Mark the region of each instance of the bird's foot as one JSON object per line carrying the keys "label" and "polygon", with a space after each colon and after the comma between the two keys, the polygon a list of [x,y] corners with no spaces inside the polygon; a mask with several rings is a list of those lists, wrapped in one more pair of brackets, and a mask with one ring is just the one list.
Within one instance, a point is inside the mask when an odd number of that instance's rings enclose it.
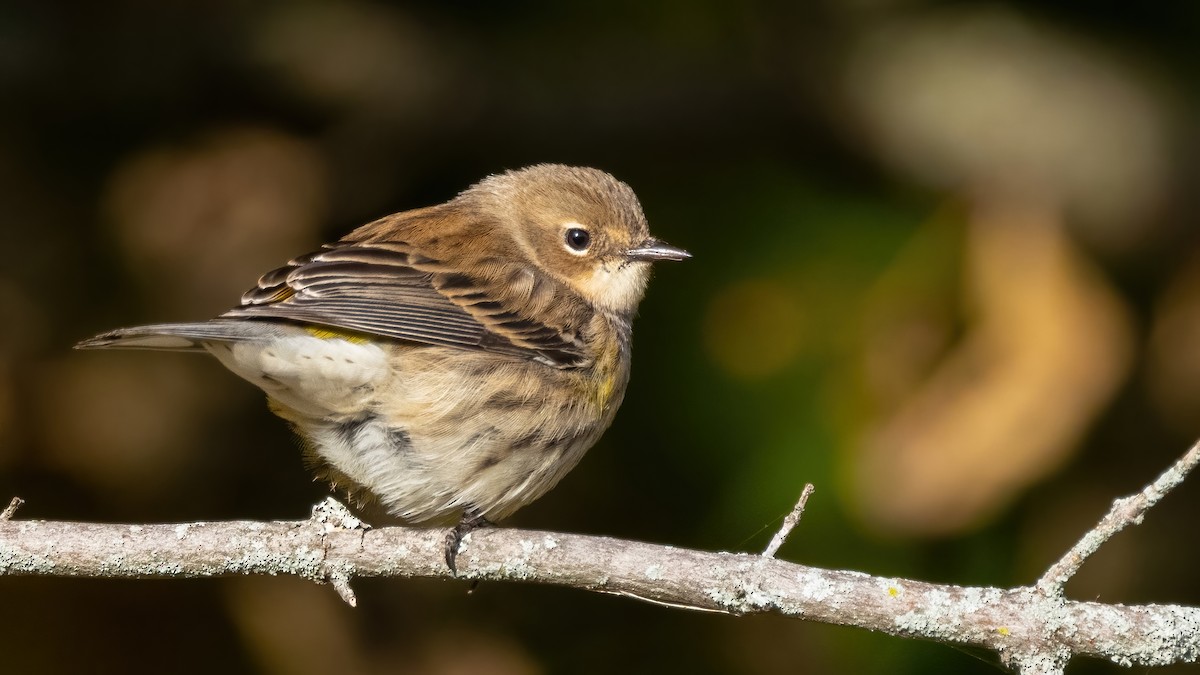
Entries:
{"label": "bird's foot", "polygon": [[472,508],[465,510],[459,523],[448,531],[445,544],[445,560],[452,574],[457,574],[456,561],[458,550],[465,535],[477,529],[492,526],[492,523],[476,510]]}

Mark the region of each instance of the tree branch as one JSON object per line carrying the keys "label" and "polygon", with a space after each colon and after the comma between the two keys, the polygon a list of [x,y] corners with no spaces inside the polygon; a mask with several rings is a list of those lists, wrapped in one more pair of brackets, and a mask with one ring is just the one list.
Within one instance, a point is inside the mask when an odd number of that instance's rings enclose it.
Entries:
{"label": "tree branch", "polygon": [[601,537],[506,529],[479,529],[463,537],[456,576],[445,566],[443,530],[397,527],[370,529],[332,498],[315,507],[311,519],[287,522],[203,522],[174,525],[125,525],[12,520],[23,501],[16,497],[0,514],[0,574],[124,578],[199,577],[260,574],[289,574],[331,585],[345,602],[357,604],[349,581],[355,577],[416,577],[544,583],[624,596],[665,606],[738,615],[764,613],[868,629],[892,635],[989,648],[1026,675],[1057,675],[1074,655],[1094,656],[1125,666],[1156,666],[1200,660],[1200,608],[1169,605],[1128,606],[1066,600],[1062,588],[1089,556],[1118,531],[1141,521],[1145,514],[1200,463],[1200,441],[1177,462],[1138,494],[1117,500],[1108,514],[1032,586],[1007,589],[942,585],[803,566],[773,558],[800,518],[813,487],[809,484],[763,555],[711,553]]}
{"label": "tree branch", "polygon": [[1007,589],[951,586],[809,567],[759,555],[704,552],[601,537],[507,529],[480,529],[465,536],[456,578],[443,563],[445,534],[443,530],[395,527],[367,529],[332,498],[317,507],[309,520],[285,522],[203,522],[174,525],[126,525],[14,520],[0,521],[0,574],[122,578],[169,578],[261,574],[289,574],[331,585],[353,605],[349,582],[354,577],[412,577],[545,583],[637,598],[664,605],[739,615],[763,613],[863,628],[898,636],[985,647],[997,651],[1005,661],[1027,673],[1058,673],[1071,655],[1091,655],[1121,664],[1150,666],[1197,660],[1200,655],[1200,608],[1177,606],[1127,606],[1073,601],[1029,587]]}
{"label": "tree branch", "polygon": [[1113,536],[1130,525],[1140,524],[1146,512],[1186,479],[1187,475],[1200,463],[1200,441],[1197,441],[1179,460],[1139,493],[1115,500],[1109,512],[1061,558],[1049,568],[1037,582],[1037,587],[1045,594],[1061,595],[1067,581],[1077,573],[1083,563]]}

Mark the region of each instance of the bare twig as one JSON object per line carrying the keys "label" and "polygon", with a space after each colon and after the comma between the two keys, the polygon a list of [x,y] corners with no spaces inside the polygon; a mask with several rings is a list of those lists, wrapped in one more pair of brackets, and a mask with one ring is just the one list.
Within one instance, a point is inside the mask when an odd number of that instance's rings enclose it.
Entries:
{"label": "bare twig", "polygon": [[0,511],[0,521],[8,521],[14,516],[16,512],[25,501],[19,497],[13,497],[7,507],[2,511]]}
{"label": "bare twig", "polygon": [[363,529],[321,505],[308,520],[285,522],[213,522],[176,525],[126,525],[12,520],[0,523],[0,575],[148,578],[208,577],[221,575],[290,574],[334,586],[350,602],[349,581],[357,577],[430,577],[453,579],[536,582],[623,595],[663,605],[735,614],[765,613],[862,628],[895,635],[990,648],[1023,672],[1051,673],[1071,655],[1092,655],[1125,665],[1161,665],[1200,659],[1200,608],[1180,606],[1129,606],[1073,601],[1043,594],[1031,587],[1008,589],[953,586],[809,567],[759,555],[703,552],[608,538],[496,528],[472,532],[458,558],[458,576],[453,576],[444,564],[444,530],[397,527]]}
{"label": "bare twig", "polygon": [[357,607],[357,598],[350,584],[349,576],[335,571],[328,576],[328,581],[342,600],[352,607]]}
{"label": "bare twig", "polygon": [[806,483],[796,504],[784,520],[779,531],[774,535],[761,556],[768,558],[773,558],[801,519],[808,500],[815,488],[813,484]]}
{"label": "bare twig", "polygon": [[1176,463],[1140,492],[1114,501],[1108,513],[1063,556],[1048,569],[1037,582],[1037,588],[1044,594],[1061,595],[1067,581],[1075,575],[1085,561],[1113,536],[1130,525],[1140,524],[1146,512],[1183,481],[1200,461],[1200,441],[1197,441]]}

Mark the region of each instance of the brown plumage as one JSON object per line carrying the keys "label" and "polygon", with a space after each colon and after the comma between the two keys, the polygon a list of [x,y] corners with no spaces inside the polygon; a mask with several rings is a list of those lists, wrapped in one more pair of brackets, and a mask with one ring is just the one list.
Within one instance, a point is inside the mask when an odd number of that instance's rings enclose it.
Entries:
{"label": "brown plumage", "polygon": [[450,567],[462,533],[478,524],[506,516],[550,490],[608,427],[623,397],[629,375],[630,323],[645,289],[651,260],[682,260],[690,255],[651,237],[638,200],[629,187],[598,169],[540,165],[487,178],[444,204],[387,216],[263,276],[237,307],[210,321],[119,329],[79,343],[79,348],[203,349],[267,393],[272,411],[290,422],[306,440],[319,473],[353,495],[373,497],[395,515],[412,522],[460,518],[447,545]]}

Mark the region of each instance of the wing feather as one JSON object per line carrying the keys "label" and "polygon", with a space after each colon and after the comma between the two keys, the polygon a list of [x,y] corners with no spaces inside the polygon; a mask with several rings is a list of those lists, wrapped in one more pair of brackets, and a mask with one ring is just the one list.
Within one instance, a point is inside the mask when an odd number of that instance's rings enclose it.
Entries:
{"label": "wing feather", "polygon": [[242,304],[222,316],[233,318],[259,318],[304,322],[407,341],[465,349],[478,349],[541,361],[559,367],[577,367],[591,362],[574,329],[548,325],[522,312],[519,305],[504,295],[504,289],[456,271],[436,260],[417,253],[402,242],[360,244],[345,241],[296,259],[264,275],[242,298]]}

